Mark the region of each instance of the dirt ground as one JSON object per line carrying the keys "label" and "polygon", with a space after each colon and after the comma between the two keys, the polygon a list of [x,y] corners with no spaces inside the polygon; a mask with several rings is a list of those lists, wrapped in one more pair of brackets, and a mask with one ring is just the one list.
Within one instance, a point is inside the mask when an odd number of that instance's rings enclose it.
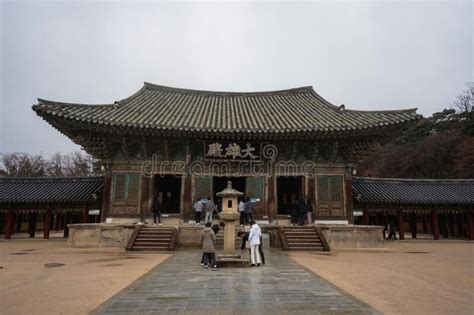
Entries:
{"label": "dirt ground", "polygon": [[328,255],[292,252],[288,254],[293,260],[316,273],[346,291],[386,314],[474,314],[474,242],[468,242],[400,241],[398,242],[386,242],[387,249],[368,251],[341,251]]}
{"label": "dirt ground", "polygon": [[[66,241],[62,239],[45,241],[40,239],[26,240],[0,241],[0,314],[84,314],[90,311],[167,258],[169,254],[141,254],[126,252],[120,249],[76,249],[66,248]],[[49,263],[61,263],[65,265],[57,267],[44,267]]]}

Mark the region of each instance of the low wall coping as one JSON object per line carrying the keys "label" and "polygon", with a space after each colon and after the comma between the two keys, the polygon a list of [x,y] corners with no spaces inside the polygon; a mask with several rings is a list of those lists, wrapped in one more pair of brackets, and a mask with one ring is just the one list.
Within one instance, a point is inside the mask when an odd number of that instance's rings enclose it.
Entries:
{"label": "low wall coping", "polygon": [[379,230],[383,230],[385,228],[382,226],[378,226],[358,225],[337,225],[321,224],[317,224],[316,227],[321,229],[322,230],[333,230],[331,231],[339,230],[375,230],[375,231]]}
{"label": "low wall coping", "polygon": [[74,224],[68,224],[67,227],[71,229],[71,228],[76,229],[119,229],[128,228],[132,229],[137,225],[133,224],[121,224],[101,223],[76,223]]}

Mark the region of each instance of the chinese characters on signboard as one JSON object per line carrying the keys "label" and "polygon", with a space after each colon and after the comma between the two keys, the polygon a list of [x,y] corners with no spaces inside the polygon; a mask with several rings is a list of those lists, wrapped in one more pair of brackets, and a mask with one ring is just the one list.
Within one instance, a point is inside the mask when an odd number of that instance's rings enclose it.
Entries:
{"label": "chinese characters on signboard", "polygon": [[205,142],[205,159],[222,159],[235,161],[246,160],[260,160],[260,144],[256,145],[248,142],[214,142]]}

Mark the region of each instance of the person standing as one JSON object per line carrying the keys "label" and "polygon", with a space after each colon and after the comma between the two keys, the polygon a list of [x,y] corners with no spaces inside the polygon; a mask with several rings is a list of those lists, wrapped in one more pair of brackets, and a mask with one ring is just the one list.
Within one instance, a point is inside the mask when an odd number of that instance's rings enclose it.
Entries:
{"label": "person standing", "polygon": [[395,226],[392,221],[389,226],[389,237],[388,235],[389,240],[397,240],[396,234],[396,230]]}
{"label": "person standing", "polygon": [[215,249],[216,237],[211,227],[211,222],[206,222],[205,227],[201,233],[201,242],[203,251],[204,259],[204,264],[205,270],[208,270],[208,267],[211,263],[215,272],[217,270],[217,266],[215,256]]}
{"label": "person standing", "polygon": [[248,223],[252,222],[253,221],[252,212],[253,212],[251,199],[249,198],[247,198],[245,203],[245,207],[246,219]]}
{"label": "person standing", "polygon": [[158,217],[158,221],[159,225],[163,225],[161,223],[161,203],[159,197],[160,196],[157,196],[155,201],[153,209],[154,215],[154,223],[156,226],[156,220]]}
{"label": "person standing", "polygon": [[261,230],[257,223],[253,220],[251,222],[251,227],[249,235],[250,249],[251,266],[260,266],[261,262],[261,259],[259,249],[260,242],[261,236]]}
{"label": "person standing", "polygon": [[198,199],[195,204],[194,203],[193,209],[195,213],[195,217],[196,225],[199,225],[201,220],[202,212],[204,208],[204,206],[202,202]]}
{"label": "person standing", "polygon": [[216,209],[216,205],[215,204],[209,196],[207,203],[205,205],[205,223],[210,222],[212,223],[212,217],[213,213]]}
{"label": "person standing", "polygon": [[245,202],[241,199],[238,205],[238,209],[240,216],[240,224],[243,225],[246,223],[247,223],[246,220],[245,206]]}

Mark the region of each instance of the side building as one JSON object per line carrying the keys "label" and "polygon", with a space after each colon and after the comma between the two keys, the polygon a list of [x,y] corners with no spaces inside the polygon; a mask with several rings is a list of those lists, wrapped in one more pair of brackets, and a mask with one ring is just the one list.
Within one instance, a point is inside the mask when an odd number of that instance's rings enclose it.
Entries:
{"label": "side building", "polygon": [[151,216],[154,202],[161,200],[163,213],[188,223],[193,218],[193,203],[200,198],[217,198],[216,194],[231,180],[234,187],[254,202],[253,212],[254,218],[271,222],[288,219],[294,201],[303,200],[314,208],[313,217],[316,222],[337,223],[352,223],[352,175],[353,163],[368,154],[375,147],[389,139],[394,130],[417,119],[416,109],[389,111],[358,111],[345,109],[344,105],[334,106],[316,93],[311,86],[279,91],[243,93],[204,91],[174,88],[145,83],[141,89],[130,97],[110,104],[98,105],[72,104],[39,99],[32,109],[46,121],[101,162],[105,173],[101,218],[103,222],[131,223],[145,220]]}

